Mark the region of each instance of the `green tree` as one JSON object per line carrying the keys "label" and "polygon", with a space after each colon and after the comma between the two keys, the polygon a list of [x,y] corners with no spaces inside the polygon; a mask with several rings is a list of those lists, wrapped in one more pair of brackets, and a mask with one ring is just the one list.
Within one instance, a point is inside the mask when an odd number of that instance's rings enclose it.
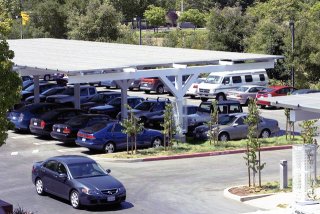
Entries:
{"label": "green tree", "polygon": [[151,25],[154,26],[158,27],[165,24],[165,20],[166,12],[163,8],[154,6],[155,5],[150,5],[146,11],[144,12],[144,16]]}
{"label": "green tree", "polygon": [[68,34],[69,38],[74,39],[94,41],[104,41],[104,42],[117,40],[120,34],[119,27],[121,18],[121,14],[115,10],[113,6],[106,2],[100,3],[100,0],[94,0],[90,1],[86,9],[86,13],[84,15],[78,14],[80,15],[75,14],[68,18]]}
{"label": "green tree", "polygon": [[316,136],[317,131],[318,127],[316,125],[317,120],[307,120],[298,125],[302,128],[301,135],[303,139],[303,143],[306,144],[312,144],[313,142],[313,137]]}
{"label": "green tree", "polygon": [[[173,137],[176,132],[177,132],[174,118],[173,111],[173,106],[171,103],[167,103],[165,107],[164,116],[164,122],[160,125],[163,127],[163,131],[162,132],[164,136],[164,147],[166,151],[167,145],[172,146],[173,144]],[[168,143],[166,143],[166,140],[168,140]]]}
{"label": "green tree", "polygon": [[0,147],[4,144],[7,138],[7,132],[10,126],[10,124],[6,117],[7,112],[12,108],[14,104],[18,102],[20,98],[21,85],[21,81],[17,73],[12,71],[13,65],[12,60],[14,56],[14,52],[10,50],[6,38],[10,31],[12,21],[9,17],[8,13],[4,12],[3,8],[4,8],[3,4],[0,1],[0,74],[1,78],[0,79]]}
{"label": "green tree", "polygon": [[240,7],[226,7],[221,10],[217,8],[211,9],[207,24],[207,28],[209,32],[208,38],[209,48],[215,50],[224,51],[241,52],[245,49],[242,42],[247,33],[246,28],[246,20],[243,15]]}
{"label": "green tree", "polygon": [[149,5],[155,5],[157,1],[155,0],[110,0],[111,4],[116,8],[116,10],[121,12],[124,16],[125,20],[129,21],[136,17],[143,17],[145,11]]}
{"label": "green tree", "polygon": [[211,145],[213,141],[214,146],[215,145],[218,145],[218,141],[219,127],[218,123],[219,121],[218,107],[217,103],[218,103],[216,99],[215,98],[212,102],[212,107],[210,115],[210,120],[205,124],[208,125],[209,129],[208,133],[210,144]]}
{"label": "green tree", "polygon": [[189,9],[181,14],[178,20],[180,22],[191,22],[197,27],[201,27],[205,26],[206,22],[206,15],[198,10],[199,9]]}
{"label": "green tree", "polygon": [[249,100],[248,109],[248,115],[246,119],[245,118],[245,123],[248,124],[248,136],[247,134],[248,139],[246,149],[246,156],[243,158],[246,160],[246,164],[248,168],[248,183],[250,187],[251,185],[251,170],[252,172],[252,185],[255,186],[256,179],[256,175],[258,172],[259,186],[260,188],[261,186],[261,171],[264,167],[266,163],[261,163],[261,153],[260,155],[261,147],[261,141],[260,143],[258,136],[259,138],[260,133],[258,133],[258,128],[260,120],[260,113],[258,109],[258,107],[256,103],[256,100],[252,99]]}

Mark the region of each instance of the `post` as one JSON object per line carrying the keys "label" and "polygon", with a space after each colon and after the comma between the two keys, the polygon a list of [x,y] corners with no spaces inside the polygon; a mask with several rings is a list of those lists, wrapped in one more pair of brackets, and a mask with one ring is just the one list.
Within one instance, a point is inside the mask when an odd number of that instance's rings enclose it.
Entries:
{"label": "post", "polygon": [[293,88],[295,85],[295,80],[294,65],[293,66],[294,62],[294,47],[295,31],[294,20],[290,20],[289,24],[291,33],[291,40],[292,44],[291,45],[292,53],[292,57],[291,74],[291,82]]}
{"label": "post", "polygon": [[280,160],[280,189],[283,189],[288,187],[288,173],[287,160]]}
{"label": "post", "polygon": [[141,17],[138,17],[139,27],[139,45],[142,45],[142,36],[141,23]]}
{"label": "post", "polygon": [[33,82],[34,80],[34,103],[39,103],[40,101],[40,99],[39,92],[40,94],[39,89],[39,75],[34,75],[33,79],[34,78]]}
{"label": "post", "polygon": [[74,106],[76,109],[80,109],[80,84],[78,83],[77,82],[74,86],[74,96],[75,96],[74,100],[75,98],[74,102]]}

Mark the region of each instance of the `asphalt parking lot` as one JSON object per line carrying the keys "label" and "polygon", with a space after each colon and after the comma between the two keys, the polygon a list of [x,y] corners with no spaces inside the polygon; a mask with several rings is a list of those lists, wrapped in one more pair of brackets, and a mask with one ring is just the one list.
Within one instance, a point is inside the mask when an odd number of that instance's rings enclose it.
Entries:
{"label": "asphalt parking lot", "polygon": [[[242,213],[256,211],[257,209],[223,197],[223,190],[227,187],[246,183],[246,166],[241,154],[189,159],[148,162],[142,162],[128,163],[102,159],[91,153],[85,148],[67,145],[51,139],[43,139],[27,133],[21,134],[10,130],[7,143],[0,148],[0,164],[1,168],[0,179],[0,199],[12,203],[16,207],[20,206],[36,213],[73,213],[104,212],[114,211],[120,213],[229,213]],[[108,208],[102,207],[75,211],[67,202],[52,196],[38,196],[31,181],[31,168],[33,163],[55,155],[77,154],[89,156],[97,160],[105,169],[109,168],[113,170],[111,174],[123,182],[128,192],[127,201],[119,207]],[[264,174],[263,180],[269,181],[278,180],[279,161],[287,158],[290,166],[291,150],[279,150],[281,151],[263,152],[263,159],[267,164]],[[261,110],[261,116],[277,119],[282,130],[285,128],[285,117],[282,109]],[[142,92],[135,91],[128,94],[132,95],[156,98],[160,95],[152,94],[148,95]],[[201,101],[197,99],[186,99],[186,104],[198,105]],[[174,99],[166,94],[162,96]],[[296,126],[296,132],[300,127]],[[248,110],[245,106],[244,111]]]}

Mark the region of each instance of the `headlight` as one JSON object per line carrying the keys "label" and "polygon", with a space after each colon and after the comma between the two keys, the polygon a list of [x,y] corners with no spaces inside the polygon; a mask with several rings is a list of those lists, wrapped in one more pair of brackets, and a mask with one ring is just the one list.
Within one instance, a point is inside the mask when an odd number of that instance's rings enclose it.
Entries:
{"label": "headlight", "polygon": [[90,189],[85,187],[81,189],[82,192],[89,195],[96,195],[100,194],[99,191],[98,191],[94,189]]}
{"label": "headlight", "polygon": [[24,114],[22,113],[20,113],[18,120],[20,122],[23,120],[24,116]]}
{"label": "headlight", "polygon": [[118,189],[119,193],[123,193],[126,192],[125,186],[124,188],[123,186]]}
{"label": "headlight", "polygon": [[215,93],[215,89],[211,89],[211,92],[214,93]]}

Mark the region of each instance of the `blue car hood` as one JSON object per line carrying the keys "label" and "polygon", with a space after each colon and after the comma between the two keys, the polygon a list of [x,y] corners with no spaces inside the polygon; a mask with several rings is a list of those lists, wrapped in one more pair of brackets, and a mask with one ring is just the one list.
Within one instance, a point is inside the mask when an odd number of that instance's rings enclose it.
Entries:
{"label": "blue car hood", "polygon": [[98,106],[91,108],[97,110],[101,110],[114,109],[114,106],[110,105],[104,105],[102,106]]}
{"label": "blue car hood", "polygon": [[118,188],[123,187],[122,183],[113,177],[109,175],[104,175],[106,176],[99,176],[82,178],[76,179],[78,182],[89,188],[100,190],[110,189],[114,188]]}

